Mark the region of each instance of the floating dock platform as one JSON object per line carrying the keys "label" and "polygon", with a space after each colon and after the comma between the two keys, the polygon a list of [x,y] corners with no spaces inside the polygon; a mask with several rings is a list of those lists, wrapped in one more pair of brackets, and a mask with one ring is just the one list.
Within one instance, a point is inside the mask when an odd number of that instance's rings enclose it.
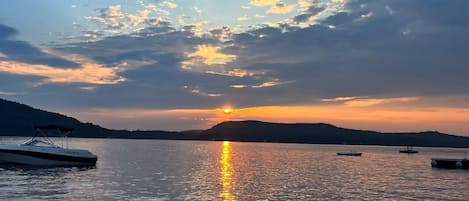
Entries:
{"label": "floating dock platform", "polygon": [[431,163],[432,167],[438,168],[453,169],[462,169],[469,170],[469,159],[457,159],[439,158],[432,158],[432,159]]}

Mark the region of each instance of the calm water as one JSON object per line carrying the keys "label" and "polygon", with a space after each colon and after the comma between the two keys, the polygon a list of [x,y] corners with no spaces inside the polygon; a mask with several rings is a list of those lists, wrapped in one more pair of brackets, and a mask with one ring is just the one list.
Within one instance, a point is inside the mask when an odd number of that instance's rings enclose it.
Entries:
{"label": "calm water", "polygon": [[[28,169],[5,167],[0,169],[0,200],[345,200],[376,200],[380,199],[399,200],[469,200],[469,171],[432,169],[430,165],[430,157],[464,157],[464,153],[467,149],[429,148],[415,148],[422,153],[415,155],[398,154],[399,147],[315,145],[255,143],[182,141],[97,139],[69,139],[70,146],[89,149],[99,156],[97,167],[89,169],[68,168]],[[364,152],[363,157],[344,157],[336,156],[336,151],[355,150]],[[2,138],[0,142],[4,143],[19,140]]]}

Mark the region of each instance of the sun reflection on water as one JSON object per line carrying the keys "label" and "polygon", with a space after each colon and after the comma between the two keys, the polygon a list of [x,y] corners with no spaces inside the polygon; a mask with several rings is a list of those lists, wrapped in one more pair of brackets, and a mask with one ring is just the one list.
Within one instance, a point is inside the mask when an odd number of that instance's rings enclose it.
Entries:
{"label": "sun reflection on water", "polygon": [[229,141],[224,141],[222,144],[221,161],[220,159],[221,167],[221,172],[222,192],[220,192],[220,197],[221,197],[226,201],[232,201],[236,200],[234,195],[233,195],[231,191],[233,187],[233,181],[232,174],[233,174],[231,162],[231,145]]}

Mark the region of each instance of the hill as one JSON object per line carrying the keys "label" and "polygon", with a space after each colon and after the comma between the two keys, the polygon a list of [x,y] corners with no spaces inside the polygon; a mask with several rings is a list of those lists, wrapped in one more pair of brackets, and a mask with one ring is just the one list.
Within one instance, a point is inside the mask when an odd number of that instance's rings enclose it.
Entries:
{"label": "hill", "polygon": [[351,144],[374,145],[389,145],[404,146],[409,145],[418,146],[469,147],[469,137],[456,136],[432,131],[412,133],[384,133],[373,131],[357,130],[337,127],[331,124],[319,123],[294,123],[290,124],[282,123],[275,123],[256,121],[229,121],[220,123],[207,130],[198,130],[178,132],[160,131],[137,131],[117,130],[107,129],[91,123],[83,123],[71,117],[38,109],[22,104],[0,99],[0,136],[30,136],[34,135],[33,127],[36,125],[57,125],[74,129],[69,137],[108,138],[155,139],[194,140],[224,140],[258,142],[310,143],[321,144]]}
{"label": "hill", "polygon": [[231,121],[221,123],[203,132],[212,140],[226,140],[247,141],[270,142],[312,143],[319,144],[352,144],[375,145],[387,145],[404,146],[408,145],[419,146],[432,146],[436,147],[440,146],[449,147],[469,147],[469,138],[465,137],[452,135],[431,131],[412,133],[383,133],[372,131],[357,130],[337,127],[333,125],[321,123],[303,124],[295,123],[291,124],[263,122],[257,121]]}
{"label": "hill", "polygon": [[39,125],[56,125],[73,129],[74,131],[68,136],[73,137],[107,138],[109,137],[118,138],[154,138],[153,135],[160,135],[164,137],[170,138],[174,132],[158,131],[152,131],[151,136],[148,133],[137,131],[115,130],[107,129],[91,123],[83,123],[73,118],[61,114],[55,113],[33,108],[26,105],[6,100],[0,99],[0,136],[32,136],[35,132],[33,127]]}

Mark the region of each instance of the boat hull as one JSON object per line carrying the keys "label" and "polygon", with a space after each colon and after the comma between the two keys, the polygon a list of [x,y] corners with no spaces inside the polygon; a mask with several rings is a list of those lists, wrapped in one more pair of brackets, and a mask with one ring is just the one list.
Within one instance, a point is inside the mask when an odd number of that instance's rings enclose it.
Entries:
{"label": "boat hull", "polygon": [[420,153],[418,151],[412,150],[400,150],[399,153],[414,154]]}
{"label": "boat hull", "polygon": [[337,155],[344,156],[360,156],[363,154],[361,153],[337,153]]}
{"label": "boat hull", "polygon": [[97,158],[96,156],[87,157],[68,155],[64,155],[55,153],[37,152],[25,150],[5,149],[0,149],[0,163],[16,164],[23,165],[46,166],[91,166],[96,164]]}

